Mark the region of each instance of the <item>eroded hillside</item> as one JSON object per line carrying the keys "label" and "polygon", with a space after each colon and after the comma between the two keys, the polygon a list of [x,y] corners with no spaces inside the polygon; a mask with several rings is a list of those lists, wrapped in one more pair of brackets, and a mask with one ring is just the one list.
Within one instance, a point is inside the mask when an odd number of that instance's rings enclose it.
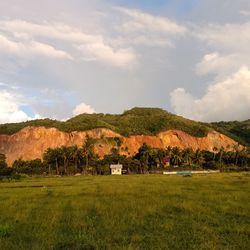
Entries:
{"label": "eroded hillside", "polygon": [[0,135],[0,151],[6,155],[8,164],[10,164],[15,160],[21,158],[25,160],[29,160],[38,158],[42,158],[43,154],[47,148],[51,147],[51,148],[63,146],[82,145],[87,135],[95,139],[95,152],[101,157],[106,154],[109,154],[111,149],[115,146],[115,139],[120,137],[121,143],[120,148],[121,154],[128,155],[132,155],[136,153],[140,146],[146,143],[155,148],[165,148],[168,146],[177,146],[181,148],[192,147],[194,150],[199,149],[212,151],[214,147],[218,148],[222,147],[226,150],[232,150],[234,146],[238,143],[226,136],[215,131],[208,132],[207,136],[201,137],[195,137],[183,131],[177,130],[169,130],[161,132],[156,135],[133,135],[128,137],[124,136],[105,128],[99,128],[91,130],[79,132],[75,131],[71,132],[63,132],[55,128],[35,127],[26,127],[12,135]]}

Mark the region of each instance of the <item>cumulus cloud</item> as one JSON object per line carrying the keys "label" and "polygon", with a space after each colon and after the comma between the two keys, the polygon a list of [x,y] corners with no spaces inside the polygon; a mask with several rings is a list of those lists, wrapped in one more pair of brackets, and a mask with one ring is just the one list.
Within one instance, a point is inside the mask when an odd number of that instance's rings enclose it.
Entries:
{"label": "cumulus cloud", "polygon": [[203,121],[233,120],[241,120],[248,119],[250,115],[250,70],[247,66],[242,66],[238,71],[234,73],[230,76],[219,82],[210,85],[207,90],[206,94],[202,98],[197,98],[188,93],[182,88],[175,89],[171,94],[171,102],[172,106],[177,114],[193,119]]}
{"label": "cumulus cloud", "polygon": [[218,52],[215,52],[204,55],[204,56],[201,61],[196,66],[196,73],[199,75],[215,74],[218,76],[224,76],[230,74],[238,69],[240,64],[243,62],[247,63],[248,60],[250,63],[250,60],[246,57],[245,59],[245,55],[240,55],[236,53],[235,54],[223,55]]}
{"label": "cumulus cloud", "polygon": [[79,104],[74,108],[73,113],[74,116],[79,115],[84,113],[88,114],[92,114],[95,113],[94,107],[93,109],[91,106],[84,103],[81,103]]}
{"label": "cumulus cloud", "polygon": [[203,42],[205,42],[205,44],[212,52],[205,54],[201,61],[196,66],[196,72],[200,75],[204,75],[212,73],[217,74],[219,77],[224,76],[228,76],[238,69],[243,64],[250,67],[250,61],[249,57],[250,49],[249,45],[250,43],[250,22],[244,22],[246,23],[224,24],[212,24],[197,26],[193,31],[194,36]]}
{"label": "cumulus cloud", "polygon": [[0,91],[0,123],[8,123],[25,121],[38,118],[40,117],[39,115],[35,115],[35,117],[31,117],[25,113],[25,112],[20,109],[20,104],[16,95],[8,92],[4,90],[5,91]]}
{"label": "cumulus cloud", "polygon": [[209,86],[205,95],[200,98],[196,98],[182,89],[177,89],[171,93],[171,101],[172,105],[178,113],[197,120],[208,121],[249,119],[250,115],[250,99],[249,95],[250,91],[250,59],[249,57],[250,49],[249,45],[250,41],[250,22],[245,23],[217,25],[213,24],[197,28],[195,32],[197,37],[204,42],[208,49],[214,51],[205,54],[195,68],[196,73],[200,76],[208,76],[212,74],[214,78]]}

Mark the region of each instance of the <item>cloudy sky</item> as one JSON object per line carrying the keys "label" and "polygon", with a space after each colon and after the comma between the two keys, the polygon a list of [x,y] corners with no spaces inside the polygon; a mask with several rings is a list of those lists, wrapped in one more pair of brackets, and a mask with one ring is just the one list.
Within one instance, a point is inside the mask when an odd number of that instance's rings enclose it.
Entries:
{"label": "cloudy sky", "polygon": [[233,120],[250,119],[250,0],[244,0],[93,0],[45,0],[41,1],[27,0],[0,0],[0,123],[13,122],[46,117],[63,120],[84,112],[120,113],[134,106],[159,107],[169,111],[192,119],[204,121]]}

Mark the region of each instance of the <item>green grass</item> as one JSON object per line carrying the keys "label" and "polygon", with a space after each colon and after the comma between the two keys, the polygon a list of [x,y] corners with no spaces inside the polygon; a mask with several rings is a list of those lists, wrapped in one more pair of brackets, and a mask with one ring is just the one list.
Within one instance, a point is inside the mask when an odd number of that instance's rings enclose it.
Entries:
{"label": "green grass", "polygon": [[19,182],[0,182],[0,249],[131,249],[249,249],[250,243],[250,228],[249,205],[250,175],[246,173],[227,173],[221,174],[194,176],[190,177],[157,175],[105,176],[98,176],[34,178],[25,179]]}

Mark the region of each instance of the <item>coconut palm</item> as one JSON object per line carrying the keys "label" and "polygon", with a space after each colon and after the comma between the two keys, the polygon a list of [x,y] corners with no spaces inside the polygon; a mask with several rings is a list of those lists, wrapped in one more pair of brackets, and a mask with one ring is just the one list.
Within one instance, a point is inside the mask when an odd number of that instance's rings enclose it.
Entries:
{"label": "coconut palm", "polygon": [[217,147],[213,147],[213,161],[215,161],[215,157],[217,152],[218,152],[218,148]]}
{"label": "coconut palm", "polygon": [[74,164],[75,170],[77,173],[78,167],[80,163],[83,158],[83,156],[82,149],[81,149],[77,146],[76,145],[71,147],[70,148],[70,157]]}
{"label": "coconut palm", "polygon": [[203,152],[199,149],[197,149],[194,154],[194,163],[198,165],[199,166],[201,166],[204,162]]}
{"label": "coconut palm", "polygon": [[139,148],[138,153],[139,158],[141,165],[141,172],[144,173],[144,172],[148,166],[149,159],[151,148],[150,146],[145,143]]}
{"label": "coconut palm", "polygon": [[177,166],[181,164],[182,160],[182,156],[181,151],[178,147],[173,147],[175,148],[172,148],[171,152],[171,156],[172,164]]}
{"label": "coconut palm", "polygon": [[182,153],[182,157],[185,163],[189,165],[193,164],[192,163],[193,155],[194,153],[192,148],[187,148],[183,150]]}
{"label": "coconut palm", "polygon": [[219,157],[220,169],[222,166],[222,162],[223,156],[225,152],[224,147],[221,147],[219,151]]}
{"label": "coconut palm", "polygon": [[86,168],[88,168],[89,164],[90,157],[94,155],[94,145],[95,141],[94,139],[89,137],[89,135],[87,135],[85,140],[83,144],[82,150],[86,160]]}
{"label": "coconut palm", "polygon": [[59,173],[59,168],[60,162],[62,158],[62,156],[60,148],[48,148],[43,155],[43,158],[46,163],[50,166],[55,166],[57,176]]}
{"label": "coconut palm", "polygon": [[61,152],[63,161],[64,174],[68,174],[68,169],[69,163],[71,156],[71,151],[69,147],[63,146],[60,148]]}

